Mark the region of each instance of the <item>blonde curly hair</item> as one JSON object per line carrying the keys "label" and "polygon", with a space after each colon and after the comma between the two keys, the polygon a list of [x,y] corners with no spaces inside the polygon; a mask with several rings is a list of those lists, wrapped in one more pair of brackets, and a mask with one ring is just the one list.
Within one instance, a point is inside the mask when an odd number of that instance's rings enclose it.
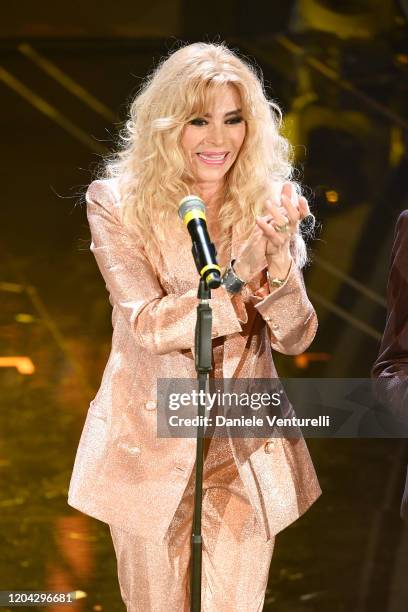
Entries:
{"label": "blonde curly hair", "polygon": [[[181,144],[183,129],[193,119],[206,113],[211,95],[217,86],[231,84],[237,88],[241,99],[242,116],[246,122],[246,135],[238,156],[225,178],[224,197],[220,212],[220,251],[229,245],[231,227],[236,226],[243,239],[248,237],[255,223],[255,216],[264,214],[265,200],[279,193],[283,182],[293,178],[292,147],[280,133],[282,114],[278,105],[267,98],[261,74],[248,62],[240,58],[223,43],[195,43],[183,46],[165,58],[145,80],[130,106],[130,116],[121,134],[119,150],[105,164],[103,178],[117,178],[120,197],[120,214],[124,226],[140,235],[147,255],[156,264],[162,253],[161,245],[169,236],[166,228],[175,228],[175,224],[181,224],[177,214],[180,199],[191,193],[192,180]],[[305,244],[300,232],[292,238],[291,248],[294,259],[300,268],[308,261]],[[300,185],[292,181],[299,194]]]}

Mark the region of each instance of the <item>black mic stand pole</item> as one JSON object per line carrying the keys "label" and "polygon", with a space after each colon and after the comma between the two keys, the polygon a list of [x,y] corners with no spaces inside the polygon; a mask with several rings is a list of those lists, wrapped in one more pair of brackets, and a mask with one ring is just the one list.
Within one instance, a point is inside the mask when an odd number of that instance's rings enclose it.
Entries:
{"label": "black mic stand pole", "polygon": [[192,560],[191,583],[191,612],[200,612],[201,608],[202,553],[201,517],[202,513],[202,495],[204,448],[204,427],[205,403],[201,404],[201,390],[205,398],[206,387],[208,376],[212,366],[212,309],[209,303],[211,296],[211,291],[205,279],[201,278],[198,290],[199,303],[197,307],[197,320],[195,330],[195,367],[197,375],[199,395],[198,404],[198,418],[196,458],[195,481],[195,495],[192,534]]}

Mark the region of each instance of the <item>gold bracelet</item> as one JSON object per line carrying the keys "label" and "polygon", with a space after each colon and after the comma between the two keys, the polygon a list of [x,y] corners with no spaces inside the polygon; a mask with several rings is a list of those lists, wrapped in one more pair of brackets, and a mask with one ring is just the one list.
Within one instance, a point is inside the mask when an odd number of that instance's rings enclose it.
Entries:
{"label": "gold bracelet", "polygon": [[267,272],[267,279],[270,286],[271,287],[275,288],[280,287],[284,284],[285,280],[286,279],[273,278],[271,279],[268,270]]}

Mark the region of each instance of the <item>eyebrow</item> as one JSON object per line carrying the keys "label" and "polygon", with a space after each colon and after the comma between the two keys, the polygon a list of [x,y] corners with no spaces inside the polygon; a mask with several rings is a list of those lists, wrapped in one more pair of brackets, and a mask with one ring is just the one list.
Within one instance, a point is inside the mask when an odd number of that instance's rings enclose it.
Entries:
{"label": "eyebrow", "polygon": [[[242,110],[243,109],[239,108],[228,112],[224,114],[225,117],[233,115],[235,115],[242,112]],[[210,118],[213,116],[209,113],[208,113],[202,116]]]}

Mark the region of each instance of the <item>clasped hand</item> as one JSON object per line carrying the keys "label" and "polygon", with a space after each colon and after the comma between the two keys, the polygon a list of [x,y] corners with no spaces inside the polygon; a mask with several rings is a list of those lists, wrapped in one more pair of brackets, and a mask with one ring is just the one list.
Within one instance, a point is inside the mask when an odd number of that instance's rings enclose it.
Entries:
{"label": "clasped hand", "polygon": [[264,268],[266,259],[270,275],[277,278],[286,278],[291,264],[290,239],[298,230],[298,225],[301,220],[310,214],[307,200],[302,196],[298,196],[294,187],[289,181],[283,185],[279,202],[266,199],[265,210],[267,214],[256,218],[256,224],[251,234],[243,246],[234,264],[234,269],[238,277],[247,282]]}

